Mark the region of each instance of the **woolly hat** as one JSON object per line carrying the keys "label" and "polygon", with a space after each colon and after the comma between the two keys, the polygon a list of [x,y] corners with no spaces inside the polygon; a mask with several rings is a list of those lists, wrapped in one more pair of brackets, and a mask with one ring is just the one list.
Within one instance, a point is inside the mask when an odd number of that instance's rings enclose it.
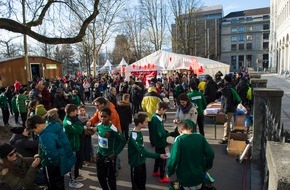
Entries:
{"label": "woolly hat", "polygon": [[1,145],[0,148],[0,157],[1,159],[5,158],[8,154],[14,150],[14,147],[7,143],[5,143]]}
{"label": "woolly hat", "polygon": [[39,106],[38,104],[35,110],[35,114],[39,116],[44,116],[47,112],[47,110],[45,109],[43,104],[39,104]]}
{"label": "woolly hat", "polygon": [[25,128],[23,127],[14,127],[10,129],[11,132],[15,134],[22,134]]}

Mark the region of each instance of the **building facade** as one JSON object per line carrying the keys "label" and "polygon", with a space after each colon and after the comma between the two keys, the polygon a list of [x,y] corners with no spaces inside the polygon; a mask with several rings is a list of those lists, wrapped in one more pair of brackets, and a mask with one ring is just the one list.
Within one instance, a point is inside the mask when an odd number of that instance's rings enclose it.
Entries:
{"label": "building facade", "polygon": [[290,32],[290,0],[271,0],[270,5],[271,9],[270,13],[271,17],[270,27],[271,26],[270,38],[269,53],[270,57],[269,61],[269,65],[272,71],[281,74],[289,74],[290,70],[290,62],[289,64],[290,58],[289,38]]}
{"label": "building facade", "polygon": [[221,20],[223,16],[223,9],[222,5],[217,5],[215,6],[211,6],[203,7],[200,9],[187,14],[183,15],[176,19],[174,24],[172,24],[172,50],[174,53],[178,53],[196,56],[209,58],[215,60],[220,60],[220,28]]}
{"label": "building facade", "polygon": [[270,7],[254,9],[235,12],[231,12],[222,19],[221,26],[221,61],[230,65],[231,71],[235,71],[243,67],[250,67],[256,70],[267,69],[269,65],[269,46],[270,24]]}

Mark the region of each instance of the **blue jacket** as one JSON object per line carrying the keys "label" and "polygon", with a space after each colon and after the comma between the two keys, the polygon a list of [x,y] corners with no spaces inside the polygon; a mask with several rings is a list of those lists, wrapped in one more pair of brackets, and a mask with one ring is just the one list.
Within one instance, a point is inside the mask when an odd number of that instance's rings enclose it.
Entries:
{"label": "blue jacket", "polygon": [[41,149],[40,154],[41,160],[41,164],[44,166],[56,166],[60,167],[61,173],[62,177],[63,176],[68,172],[69,172],[76,161],[76,157],[74,154],[66,134],[64,133],[62,128],[58,122],[50,122],[44,129],[40,134],[39,137],[39,144]]}

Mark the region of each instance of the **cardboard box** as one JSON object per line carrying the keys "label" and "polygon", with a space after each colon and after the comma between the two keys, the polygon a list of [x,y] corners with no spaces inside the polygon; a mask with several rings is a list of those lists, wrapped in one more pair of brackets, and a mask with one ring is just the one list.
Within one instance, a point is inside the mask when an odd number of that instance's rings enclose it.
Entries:
{"label": "cardboard box", "polygon": [[216,118],[216,124],[224,124],[225,122],[225,114],[218,114]]}
{"label": "cardboard box", "polygon": [[234,156],[235,157],[242,154],[246,146],[247,146],[246,141],[240,141],[232,139],[231,138],[228,142],[228,144],[227,151],[230,156]]}
{"label": "cardboard box", "polygon": [[229,138],[228,144],[227,151],[230,156],[237,156],[242,154],[244,150],[247,145],[246,142],[247,138],[247,134],[241,133],[230,133]]}
{"label": "cardboard box", "polygon": [[245,116],[247,115],[236,115],[234,119],[234,121],[233,130],[244,131],[245,129]]}

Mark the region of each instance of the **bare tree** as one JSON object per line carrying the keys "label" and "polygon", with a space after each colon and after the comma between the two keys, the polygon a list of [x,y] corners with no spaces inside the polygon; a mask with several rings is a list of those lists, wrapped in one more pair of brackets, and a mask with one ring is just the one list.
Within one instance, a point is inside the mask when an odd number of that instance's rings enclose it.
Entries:
{"label": "bare tree", "polygon": [[[93,61],[94,65],[93,70],[93,76],[96,76],[96,69],[98,57],[100,52],[103,45],[107,43],[111,36],[114,31],[116,30],[119,23],[117,19],[120,13],[124,10],[125,4],[125,0],[105,0],[107,1],[102,1],[99,6],[99,15],[93,22],[89,27],[89,33],[92,37],[91,36],[92,41]],[[89,70],[90,72],[90,67]]]}
{"label": "bare tree", "polygon": [[[82,38],[85,36],[86,30],[90,23],[96,18],[99,13],[98,7],[99,5],[99,0],[94,0],[92,6],[90,6],[90,0],[86,0],[82,1],[78,0],[72,1],[67,1],[49,0],[45,1],[41,0],[24,0],[20,1],[12,0],[2,0],[0,4],[0,29],[4,29],[13,32],[27,35],[41,42],[49,44],[74,43],[82,41]],[[49,35],[44,35],[36,31],[45,23],[52,28],[46,29],[49,31]],[[18,14],[18,10],[21,6],[25,7],[26,21],[23,25],[23,21],[18,18],[22,16]],[[81,23],[81,28],[69,28],[70,33],[65,32],[70,23]],[[21,5],[25,2],[25,6]]]}
{"label": "bare tree", "polygon": [[[169,4],[171,9],[174,16],[175,22],[172,26],[171,35],[172,33],[172,48],[174,52],[179,53],[190,55],[196,55],[198,42],[201,37],[197,31],[198,30],[203,30],[205,29],[198,26],[198,18],[200,15],[200,8],[202,4],[201,0],[170,0]],[[203,32],[201,34],[205,34]]]}
{"label": "bare tree", "polygon": [[164,40],[166,25],[167,11],[167,7],[164,0],[139,0],[142,8],[141,10],[145,17],[146,24],[147,26],[146,28],[149,35],[149,39],[152,44],[153,44],[154,48],[155,51],[160,50],[162,47]]}
{"label": "bare tree", "polygon": [[14,39],[19,37],[20,36],[15,36],[17,37],[10,38],[7,40],[0,40],[0,47],[3,47],[3,51],[1,52],[0,53],[0,57],[7,58],[16,57],[14,56],[18,56],[22,55],[20,53],[20,48],[22,48],[14,43],[13,42]]}
{"label": "bare tree", "polygon": [[128,63],[132,62],[133,58],[132,53],[130,48],[130,44],[129,44],[126,36],[124,35],[117,35],[117,37],[115,39],[115,45],[112,55],[113,53],[113,62],[115,63],[119,63],[122,59],[123,57]]}

